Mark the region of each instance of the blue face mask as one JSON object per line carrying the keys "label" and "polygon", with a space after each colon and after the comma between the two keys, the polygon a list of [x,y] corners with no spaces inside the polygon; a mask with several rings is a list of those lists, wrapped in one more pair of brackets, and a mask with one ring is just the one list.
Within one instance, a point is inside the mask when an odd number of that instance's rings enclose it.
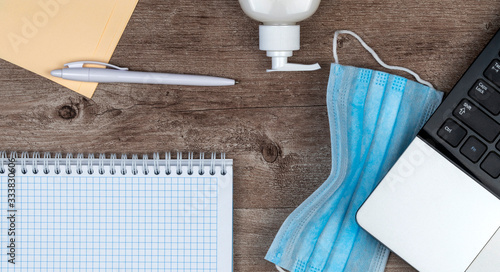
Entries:
{"label": "blue face mask", "polygon": [[[334,39],[334,50],[335,64],[332,64],[327,92],[327,103],[330,126],[332,155],[332,171],[325,183],[291,214],[283,224],[266,256],[267,260],[276,264],[280,271],[282,267],[294,272],[310,271],[357,272],[383,271],[389,254],[387,249],[358,226],[355,219],[356,212],[375,187],[390,169],[440,103],[443,95],[411,71],[402,67],[389,66],[382,62],[373,50],[366,45],[357,35],[349,31],[336,31]],[[355,36],[381,65],[389,69],[403,70],[412,74],[421,84],[387,73],[365,69],[339,65],[336,50],[338,35],[343,33]]]}

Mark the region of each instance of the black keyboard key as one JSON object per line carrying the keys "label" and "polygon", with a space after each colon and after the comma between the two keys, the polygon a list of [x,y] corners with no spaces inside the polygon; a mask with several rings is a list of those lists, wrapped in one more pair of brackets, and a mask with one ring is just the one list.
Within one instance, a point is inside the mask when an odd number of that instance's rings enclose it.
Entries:
{"label": "black keyboard key", "polygon": [[484,76],[492,82],[497,86],[500,86],[500,61],[496,60],[493,60],[493,61],[484,73]]}
{"label": "black keyboard key", "polygon": [[480,79],[473,87],[469,92],[469,96],[470,96],[476,101],[487,109],[487,110],[496,115],[500,114],[500,93],[492,87]]}
{"label": "black keyboard key", "polygon": [[466,130],[459,125],[455,122],[449,119],[444,124],[438,131],[438,135],[453,147],[457,147],[467,134]]}
{"label": "black keyboard key", "polygon": [[500,150],[500,141],[499,141],[496,147],[497,147],[498,150]]}
{"label": "black keyboard key", "polygon": [[491,176],[494,178],[498,178],[500,175],[500,156],[492,151],[486,158],[481,165],[481,168]]}
{"label": "black keyboard key", "polygon": [[483,155],[486,151],[487,150],[487,146],[474,137],[470,137],[461,148],[461,153],[474,163],[478,162]]}
{"label": "black keyboard key", "polygon": [[479,109],[468,100],[464,99],[458,106],[453,113],[457,118],[471,128],[482,137],[489,142],[493,142],[500,133],[500,124],[499,124],[485,113]]}

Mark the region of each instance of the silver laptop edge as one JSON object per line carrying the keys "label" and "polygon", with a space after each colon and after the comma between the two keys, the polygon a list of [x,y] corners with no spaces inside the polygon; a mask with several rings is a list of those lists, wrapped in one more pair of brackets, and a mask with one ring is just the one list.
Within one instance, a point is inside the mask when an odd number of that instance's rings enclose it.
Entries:
{"label": "silver laptop edge", "polygon": [[[420,271],[459,271],[476,272],[499,271],[500,263],[500,232],[496,233],[500,227],[500,200],[423,140],[416,138],[356,214],[359,225]],[[497,270],[488,270],[488,266],[497,268]]]}

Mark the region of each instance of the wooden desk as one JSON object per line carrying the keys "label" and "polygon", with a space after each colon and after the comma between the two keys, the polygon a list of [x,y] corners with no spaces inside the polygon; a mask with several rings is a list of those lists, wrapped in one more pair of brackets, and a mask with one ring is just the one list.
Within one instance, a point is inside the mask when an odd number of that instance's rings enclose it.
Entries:
{"label": "wooden desk", "polygon": [[[2,149],[22,151],[148,153],[156,151],[223,151],[234,160],[234,271],[275,271],[274,266],[263,259],[265,254],[281,224],[289,214],[327,178],[330,170],[330,144],[325,95],[332,54],[332,34],[339,29],[350,29],[361,35],[387,63],[411,68],[443,91],[449,90],[500,26],[500,0],[457,1],[453,0],[429,0],[411,1],[389,0],[374,1],[324,0],[315,16],[302,23],[302,48],[291,60],[298,63],[320,63],[324,69],[313,72],[285,73],[265,73],[271,62],[258,48],[258,23],[245,16],[236,0],[181,0],[169,1],[141,0],[110,62],[136,70],[202,74],[236,78],[242,82],[236,87],[213,88],[117,84],[101,84],[92,99],[87,99],[52,82],[4,61],[0,61],[0,140]],[[339,53],[341,64],[381,69],[353,38],[341,37]],[[393,254],[386,271],[415,271]]]}

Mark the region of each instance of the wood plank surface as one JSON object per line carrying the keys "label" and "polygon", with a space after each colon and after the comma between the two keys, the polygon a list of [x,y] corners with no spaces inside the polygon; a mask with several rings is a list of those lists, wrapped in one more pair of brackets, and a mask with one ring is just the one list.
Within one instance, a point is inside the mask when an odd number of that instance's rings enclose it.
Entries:
{"label": "wood plank surface", "polygon": [[[322,184],[330,172],[330,140],[326,104],[326,89],[332,57],[332,37],[335,30],[348,29],[357,32],[387,63],[410,68],[441,90],[448,92],[500,26],[500,0],[427,0],[413,1],[391,0],[323,0],[317,13],[311,18],[301,23],[301,48],[290,61],[301,63],[319,62],[323,69],[314,72],[266,73],[271,61],[258,48],[258,23],[245,16],[236,0],[140,0],[138,5],[110,62],[133,70],[199,74],[236,78],[241,82],[238,86],[217,88],[120,84],[100,84],[92,99],[87,99],[50,81],[2,60],[0,66],[0,148],[4,150],[100,153],[152,153],[156,151],[223,151],[234,161],[234,271],[275,271],[274,267],[263,258],[281,224],[294,209]],[[339,54],[341,64],[383,70],[352,37],[340,37]],[[392,272],[416,271],[392,254],[386,269]]]}

